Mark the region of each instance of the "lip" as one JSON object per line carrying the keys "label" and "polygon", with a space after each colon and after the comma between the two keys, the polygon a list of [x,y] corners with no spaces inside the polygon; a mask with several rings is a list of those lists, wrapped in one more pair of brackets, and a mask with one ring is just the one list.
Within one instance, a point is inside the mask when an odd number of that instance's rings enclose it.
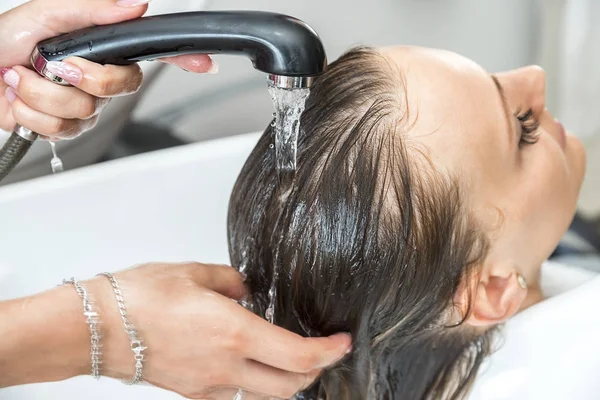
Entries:
{"label": "lip", "polygon": [[566,131],[563,125],[560,121],[556,120],[555,119],[556,126],[557,124],[558,137],[558,141],[563,151],[566,149],[566,145],[567,139]]}

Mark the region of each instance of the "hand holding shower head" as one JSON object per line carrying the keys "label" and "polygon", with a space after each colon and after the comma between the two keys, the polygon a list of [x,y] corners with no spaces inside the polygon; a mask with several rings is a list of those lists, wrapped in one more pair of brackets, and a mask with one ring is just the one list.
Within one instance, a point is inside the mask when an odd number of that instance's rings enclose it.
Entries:
{"label": "hand holding shower head", "polygon": [[[116,24],[87,28],[43,41],[37,47],[32,55],[32,64],[41,75],[58,84],[66,85],[67,83],[47,70],[45,65],[51,61],[61,61],[72,56],[78,56],[100,64],[126,65],[162,57],[195,53],[244,55],[251,60],[254,68],[268,74],[269,85],[285,89],[308,88],[316,76],[323,72],[327,63],[324,47],[315,31],[302,21],[292,17],[268,12],[242,11],[219,12],[213,11],[171,14],[148,17]],[[9,140],[0,151],[0,181],[17,165],[38,135],[25,128],[17,126]]]}

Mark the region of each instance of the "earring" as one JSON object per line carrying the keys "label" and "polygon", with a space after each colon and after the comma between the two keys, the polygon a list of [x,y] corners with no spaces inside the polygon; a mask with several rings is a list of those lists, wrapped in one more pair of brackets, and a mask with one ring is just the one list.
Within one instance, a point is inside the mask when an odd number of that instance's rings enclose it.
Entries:
{"label": "earring", "polygon": [[517,279],[519,284],[522,289],[527,290],[528,287],[527,282],[525,278],[521,273],[517,273]]}

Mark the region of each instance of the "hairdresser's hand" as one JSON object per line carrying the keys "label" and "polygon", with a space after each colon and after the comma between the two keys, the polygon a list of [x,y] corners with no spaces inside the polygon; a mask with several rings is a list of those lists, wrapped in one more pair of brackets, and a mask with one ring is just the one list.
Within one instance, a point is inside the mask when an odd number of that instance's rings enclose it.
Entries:
{"label": "hairdresser's hand", "polygon": [[[70,82],[75,87],[62,87],[46,80],[28,68],[30,55],[38,42],[57,35],[90,26],[115,23],[140,17],[146,12],[148,0],[34,0],[0,15],[0,111],[0,128],[9,131],[18,123],[43,135],[54,138],[73,138],[95,126],[99,114],[111,97],[129,94],[138,90],[142,81],[142,72],[138,65],[128,66],[103,66],[78,58],[69,58],[63,63],[51,63],[52,72]],[[213,64],[207,54],[167,58],[162,61],[174,64],[188,71],[199,72],[215,71]]]}
{"label": "hairdresser's hand", "polygon": [[[304,338],[273,325],[248,311],[231,299],[242,299],[246,294],[240,275],[231,267],[188,263],[184,264],[149,264],[115,274],[123,291],[129,318],[138,329],[147,349],[147,361],[144,368],[144,379],[154,385],[174,391],[188,398],[232,399],[238,387],[247,391],[245,399],[264,397],[289,398],[295,393],[311,384],[323,368],[344,357],[352,341],[347,335],[341,334],[326,338]],[[88,283],[99,304],[105,332],[103,371],[112,377],[130,379],[134,372],[133,358],[109,281],[104,277],[98,277]]]}

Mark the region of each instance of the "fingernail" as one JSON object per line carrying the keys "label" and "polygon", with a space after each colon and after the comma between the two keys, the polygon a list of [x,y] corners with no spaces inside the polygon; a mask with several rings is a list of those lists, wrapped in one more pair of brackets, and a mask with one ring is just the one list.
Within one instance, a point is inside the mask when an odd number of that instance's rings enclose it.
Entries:
{"label": "fingernail", "polygon": [[10,68],[2,67],[4,68],[0,68],[0,78],[3,78],[5,74],[9,69],[10,71]]}
{"label": "fingernail", "polygon": [[117,5],[124,7],[133,7],[143,5],[148,3],[152,0],[118,0]]}
{"label": "fingernail", "polygon": [[5,92],[5,96],[9,102],[10,103],[12,104],[15,100],[17,97],[17,95],[15,91],[12,87],[8,87]]}
{"label": "fingernail", "polygon": [[20,79],[20,77],[18,73],[12,69],[8,69],[5,71],[3,71],[3,79],[5,83],[9,86],[14,89],[17,89]]}
{"label": "fingernail", "polygon": [[349,344],[347,349],[346,350],[345,355],[349,354],[353,349],[352,337],[350,333],[344,333],[350,340],[350,344]]}
{"label": "fingernail", "polygon": [[242,267],[238,267],[238,272],[241,276],[244,283],[247,279],[247,273],[245,271],[245,265],[242,265]]}
{"label": "fingernail", "polygon": [[354,345],[350,344],[345,353],[346,355],[352,352],[353,350],[353,346]]}
{"label": "fingernail", "polygon": [[206,72],[209,74],[217,74],[219,71],[219,66],[217,62],[213,60],[211,60],[212,62],[210,69]]}
{"label": "fingernail", "polygon": [[347,348],[345,354],[344,352],[344,356],[352,352],[353,348],[352,339],[352,337],[350,333],[343,333],[350,339],[350,343]]}
{"label": "fingernail", "polygon": [[[325,368],[337,363],[344,359],[353,349],[351,341],[350,343],[343,354],[334,359],[331,359],[331,353],[324,354],[323,356],[324,358],[322,364],[317,366],[317,368]],[[337,336],[345,335],[351,340],[351,335],[347,333],[342,333],[334,335]],[[334,351],[331,352],[339,355],[339,347]]]}
{"label": "fingernail", "polygon": [[46,64],[46,69],[53,74],[63,79],[71,84],[76,85],[80,83],[83,77],[83,72],[77,67],[71,64],[66,63],[62,62],[51,61]]}

